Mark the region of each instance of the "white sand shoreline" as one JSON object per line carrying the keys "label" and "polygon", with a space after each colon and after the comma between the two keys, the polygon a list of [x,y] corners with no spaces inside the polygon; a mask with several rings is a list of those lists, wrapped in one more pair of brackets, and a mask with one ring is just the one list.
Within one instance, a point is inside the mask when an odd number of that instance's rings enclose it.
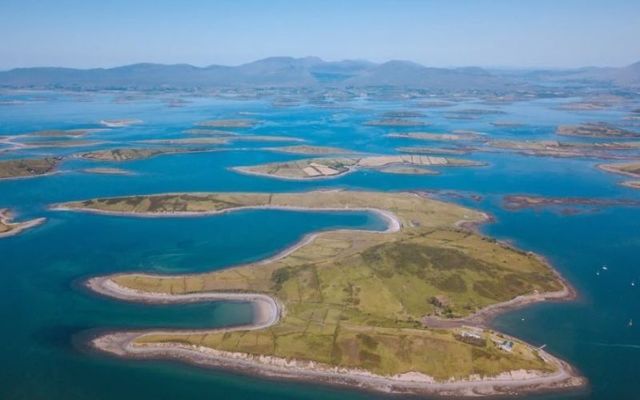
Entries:
{"label": "white sand shoreline", "polygon": [[575,388],[585,386],[587,382],[570,365],[546,352],[539,350],[540,356],[558,369],[552,373],[518,370],[492,377],[471,376],[465,379],[450,379],[446,381],[439,381],[420,373],[409,373],[393,376],[381,376],[366,371],[331,366],[309,361],[291,360],[274,357],[222,351],[200,346],[177,343],[135,344],[136,339],[148,333],[159,334],[181,333],[187,335],[213,331],[222,332],[265,329],[277,323],[283,311],[280,304],[271,296],[255,293],[230,293],[218,292],[175,295],[137,291],[119,286],[107,276],[89,279],[87,286],[98,293],[123,300],[156,303],[183,303],[203,301],[251,301],[256,308],[255,319],[251,324],[218,329],[184,330],[123,331],[104,334],[90,341],[94,348],[122,357],[141,359],[172,359],[205,367],[229,369],[266,377],[311,381],[334,385],[347,386],[390,393],[427,394],[445,396],[489,396]]}
{"label": "white sand shoreline", "polygon": [[4,238],[14,236],[19,234],[27,230],[36,226],[40,225],[46,221],[46,218],[42,217],[23,222],[11,222],[12,220],[8,210],[4,209],[0,209],[0,223],[1,223],[11,228],[9,231],[4,232],[0,232],[0,238]]}
{"label": "white sand shoreline", "polygon": [[[513,371],[493,377],[470,376],[465,379],[450,379],[446,381],[438,381],[424,374],[411,372],[395,376],[381,376],[366,371],[341,368],[309,361],[290,360],[274,357],[222,351],[204,347],[179,343],[135,344],[135,339],[149,333],[174,333],[185,334],[201,332],[264,329],[277,323],[285,311],[275,298],[265,294],[255,293],[216,292],[173,295],[163,293],[143,292],[120,286],[113,281],[111,276],[90,278],[85,285],[99,294],[124,300],[154,303],[181,303],[205,301],[234,301],[251,302],[255,308],[255,318],[252,324],[221,329],[124,331],[107,333],[93,339],[90,344],[95,348],[121,357],[149,359],[172,359],[204,367],[228,369],[265,377],[292,379],[359,388],[378,392],[424,394],[443,396],[490,396],[506,394],[515,394],[577,388],[586,386],[587,382],[572,366],[540,349],[539,355],[556,368],[551,374],[538,371]],[[243,206],[207,212],[178,212],[156,213],[117,212],[57,206],[52,209],[141,217],[184,217],[220,214],[246,209],[277,209],[307,211],[371,211],[386,220],[388,225],[386,230],[371,233],[391,233],[400,231],[402,223],[396,215],[389,211],[372,208],[334,208],[283,206]],[[470,317],[452,323],[478,324],[478,317],[550,298],[565,297],[570,293],[569,286],[560,291],[520,297],[482,310]],[[315,239],[320,233],[316,232],[309,235],[276,255],[251,264],[264,264],[283,258]]]}

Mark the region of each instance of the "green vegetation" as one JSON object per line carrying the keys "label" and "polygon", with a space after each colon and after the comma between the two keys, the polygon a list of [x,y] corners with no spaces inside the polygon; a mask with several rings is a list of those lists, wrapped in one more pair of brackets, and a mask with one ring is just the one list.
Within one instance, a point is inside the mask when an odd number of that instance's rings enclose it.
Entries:
{"label": "green vegetation", "polygon": [[423,167],[434,167],[457,166],[462,167],[479,166],[484,164],[468,160],[422,155],[388,155],[386,156],[348,157],[338,158],[319,158],[305,159],[286,162],[279,162],[253,166],[238,167],[234,168],[241,172],[263,175],[287,179],[307,179],[332,177],[342,175],[357,169],[376,169],[388,172],[413,173],[430,173],[420,168],[398,170],[390,167],[408,167],[412,166]]}
{"label": "green vegetation", "polygon": [[17,178],[38,176],[48,174],[54,172],[61,159],[60,157],[48,157],[50,158],[32,159],[17,159],[0,161],[0,179]]}
{"label": "green vegetation", "polygon": [[599,122],[597,123],[588,123],[580,125],[562,125],[558,127],[556,132],[558,135],[603,138],[615,137],[622,138],[640,138],[640,132],[635,132],[613,126],[603,122]]}
{"label": "green vegetation", "polygon": [[79,157],[90,160],[99,161],[116,161],[118,162],[145,159],[161,155],[192,152],[204,151],[201,149],[175,148],[122,148],[120,149],[112,149],[89,152],[80,154]]}
{"label": "green vegetation", "polygon": [[562,290],[563,286],[551,269],[537,258],[460,227],[457,222],[476,223],[484,220],[483,214],[458,206],[406,193],[385,193],[322,191],[296,194],[175,194],[99,199],[61,204],[70,209],[149,214],[222,211],[245,206],[255,206],[356,209],[373,208],[391,211],[403,225],[399,232],[335,231],[319,233],[313,241],[279,259],[209,273],[177,276],[157,276],[142,274],[124,274],[111,277],[118,285],[144,292],[179,294],[205,292],[244,292],[268,294],[276,298],[284,310],[280,321],[269,329],[249,331],[146,334],[135,339],[137,344],[174,342],[208,347],[220,350],[320,362],[328,365],[362,369],[388,376],[414,371],[430,375],[437,379],[460,378],[475,374],[490,376],[517,369],[548,371],[554,368],[543,361],[532,347],[518,341],[510,352],[496,348],[493,331],[481,330],[483,341],[460,340],[460,329],[426,329],[420,321],[424,316],[459,317],[468,316],[489,305],[507,301],[519,295]]}

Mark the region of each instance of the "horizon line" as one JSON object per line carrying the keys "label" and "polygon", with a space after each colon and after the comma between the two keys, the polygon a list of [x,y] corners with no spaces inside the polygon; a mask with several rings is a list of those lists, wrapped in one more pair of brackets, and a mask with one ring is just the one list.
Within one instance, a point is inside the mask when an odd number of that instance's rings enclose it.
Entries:
{"label": "horizon line", "polygon": [[232,68],[250,64],[271,59],[290,59],[294,60],[317,59],[321,62],[332,63],[349,62],[368,62],[376,65],[380,65],[392,62],[403,62],[416,64],[426,68],[449,69],[474,68],[480,68],[492,70],[575,70],[589,68],[622,68],[630,66],[640,62],[639,61],[621,65],[604,65],[560,66],[536,65],[527,66],[523,65],[487,65],[479,64],[457,65],[439,65],[437,66],[424,64],[410,59],[402,59],[394,58],[381,61],[373,61],[363,58],[326,59],[316,56],[290,56],[280,55],[260,58],[245,62],[229,64],[216,63],[206,64],[194,64],[186,62],[168,63],[162,62],[142,61],[119,64],[107,66],[95,66],[83,67],[63,65],[40,65],[20,66],[5,68],[0,68],[0,72],[7,72],[15,70],[24,69],[54,68],[80,70],[106,70],[139,65],[179,66],[180,65],[203,69],[214,67],[227,67]]}

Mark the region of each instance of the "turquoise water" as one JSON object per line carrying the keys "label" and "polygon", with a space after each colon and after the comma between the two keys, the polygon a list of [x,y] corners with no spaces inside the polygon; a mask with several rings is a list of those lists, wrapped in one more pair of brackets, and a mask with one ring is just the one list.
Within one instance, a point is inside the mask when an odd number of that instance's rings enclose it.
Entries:
{"label": "turquoise water", "polygon": [[[142,219],[48,211],[50,203],[103,196],[180,191],[257,191],[286,192],[326,188],[386,190],[452,190],[482,194],[481,202],[459,197],[450,199],[491,213],[497,220],[483,228],[485,232],[546,256],[576,287],[581,297],[574,303],[536,305],[501,316],[495,322],[495,327],[539,345],[576,365],[592,382],[588,393],[534,396],[530,398],[635,399],[640,355],[640,208],[616,207],[569,216],[549,211],[506,211],[501,208],[501,196],[515,193],[640,199],[640,192],[617,185],[621,178],[595,170],[596,160],[565,160],[496,153],[477,153],[465,157],[488,162],[488,167],[445,169],[437,176],[394,175],[363,170],[337,179],[308,182],[283,181],[237,174],[227,168],[303,157],[260,150],[276,143],[242,142],[223,146],[229,151],[165,156],[117,164],[65,159],[59,174],[32,179],[0,181],[0,207],[16,209],[20,219],[45,216],[47,223],[21,235],[0,240],[0,314],[4,328],[0,333],[0,398],[7,399],[267,399],[360,399],[384,396],[299,383],[280,382],[191,367],[171,362],[136,362],[120,360],[84,351],[78,344],[86,330],[110,328],[181,327],[217,327],[244,323],[251,318],[251,306],[241,303],[196,304],[175,306],[147,306],[119,302],[91,295],[79,287],[78,282],[89,276],[122,271],[148,271],[166,273],[207,271],[272,256],[310,232],[335,228],[384,229],[384,222],[365,212],[316,213],[267,210],[244,211],[209,217]],[[0,135],[44,129],[98,128],[97,120],[113,118],[137,118],[146,121],[143,125],[94,133],[93,138],[110,142],[96,147],[111,147],[143,139],[183,137],[181,132],[202,119],[252,117],[264,122],[247,132],[263,135],[287,135],[305,138],[310,143],[378,153],[394,153],[394,147],[427,144],[382,136],[391,129],[362,126],[365,121],[379,117],[385,110],[409,110],[409,100],[393,102],[354,100],[332,109],[307,106],[274,109],[268,99],[239,101],[187,96],[188,104],[182,108],[166,107],[167,95],[142,95],[124,102],[120,94],[22,93],[4,93],[3,97],[27,100],[22,105],[0,106]],[[447,109],[425,111],[432,130],[475,129],[500,138],[552,138],[555,124],[599,120],[618,121],[624,114],[620,109],[587,114],[557,111],[553,100],[536,101],[500,107],[509,114],[470,120],[446,120]],[[83,167],[118,166],[138,173],[133,176],[92,175],[79,172]],[[0,158],[50,154],[71,154],[81,149],[36,149],[0,154]],[[511,119],[528,123],[522,128],[495,128],[488,123],[496,119]],[[471,102],[455,108],[488,107]]]}

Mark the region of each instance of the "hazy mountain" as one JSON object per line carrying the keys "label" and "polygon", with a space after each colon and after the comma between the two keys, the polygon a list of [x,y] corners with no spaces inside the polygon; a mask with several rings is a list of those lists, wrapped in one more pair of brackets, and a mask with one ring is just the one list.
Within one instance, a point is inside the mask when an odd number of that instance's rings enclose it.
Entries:
{"label": "hazy mountain", "polygon": [[624,86],[640,86],[640,63],[621,68],[588,68],[560,71],[530,71],[505,74],[474,67],[458,68],[431,68],[413,62],[396,60],[378,64],[363,60],[347,60],[335,62],[328,62],[316,57],[295,58],[289,57],[272,57],[236,66],[213,65],[206,67],[197,67],[185,64],[167,65],[143,63],[113,68],[79,69],[49,67],[21,68],[0,72],[0,87],[47,87],[96,89],[113,88],[133,88],[140,89],[163,88],[268,87],[305,87],[321,85],[342,86],[390,86],[441,89],[500,89],[513,84],[526,82],[541,83],[552,81],[565,81],[594,82]]}

